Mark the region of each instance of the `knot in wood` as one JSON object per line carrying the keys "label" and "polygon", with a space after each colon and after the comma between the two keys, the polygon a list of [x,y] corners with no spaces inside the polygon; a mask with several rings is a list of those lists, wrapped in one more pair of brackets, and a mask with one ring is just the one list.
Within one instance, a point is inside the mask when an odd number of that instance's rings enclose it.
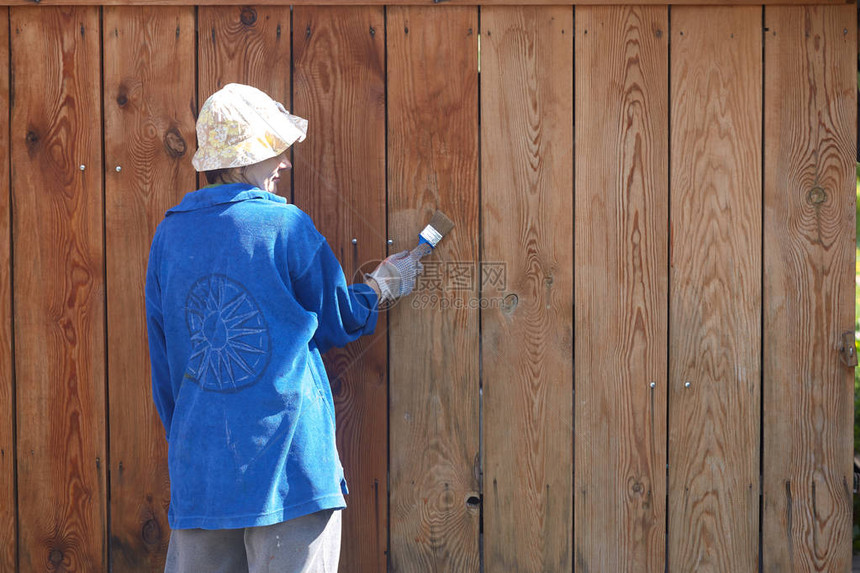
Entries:
{"label": "knot in wood", "polygon": [[827,194],[825,190],[821,187],[816,185],[807,193],[807,201],[811,204],[816,206],[821,204],[825,202],[827,198]]}
{"label": "knot in wood", "polygon": [[242,24],[246,26],[250,26],[254,25],[257,20],[257,14],[255,9],[249,6],[246,6],[241,9],[240,16],[240,20]]}
{"label": "knot in wood", "polygon": [[127,94],[123,91],[121,91],[118,95],[116,99],[117,104],[121,107],[123,107],[128,103],[128,99]]}
{"label": "knot in wood", "polygon": [[64,556],[63,552],[57,548],[50,550],[48,558],[51,563],[56,566],[60,565],[62,563]]}
{"label": "knot in wood", "polygon": [[182,136],[176,127],[172,127],[166,131],[163,139],[164,145],[167,152],[171,157],[178,158],[183,156],[186,152],[187,146]]}
{"label": "knot in wood", "polygon": [[27,143],[32,146],[39,142],[39,137],[38,135],[35,131],[31,130],[29,131],[28,131],[25,138]]}
{"label": "knot in wood", "polygon": [[509,294],[503,299],[504,308],[508,313],[513,312],[518,304],[518,296],[515,294]]}
{"label": "knot in wood", "polygon": [[634,482],[633,486],[632,487],[632,491],[637,494],[641,493],[643,489],[643,488],[642,484],[638,482]]}
{"label": "knot in wood", "polygon": [[156,519],[150,518],[142,525],[141,535],[145,543],[149,545],[156,545],[160,543],[162,536],[160,527]]}

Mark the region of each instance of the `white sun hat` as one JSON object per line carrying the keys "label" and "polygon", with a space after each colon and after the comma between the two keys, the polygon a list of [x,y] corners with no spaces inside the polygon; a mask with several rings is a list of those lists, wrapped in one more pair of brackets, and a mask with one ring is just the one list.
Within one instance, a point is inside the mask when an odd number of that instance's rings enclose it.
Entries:
{"label": "white sun hat", "polygon": [[262,91],[251,86],[233,83],[226,85],[207,99],[201,109],[196,124],[198,148],[191,162],[197,171],[206,171],[251,165],[279,155],[294,143],[305,139],[307,130],[307,120],[291,114],[285,108]]}

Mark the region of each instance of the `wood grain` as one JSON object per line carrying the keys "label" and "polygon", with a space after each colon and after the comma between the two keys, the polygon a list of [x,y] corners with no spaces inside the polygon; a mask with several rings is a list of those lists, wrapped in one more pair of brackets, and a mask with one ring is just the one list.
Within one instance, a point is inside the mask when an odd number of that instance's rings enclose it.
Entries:
{"label": "wood grain", "polygon": [[97,7],[75,8],[16,8],[11,11],[11,59],[15,80],[12,98],[11,139],[14,254],[14,324],[17,395],[18,484],[20,567],[22,571],[106,571],[106,523],[104,282],[100,49],[99,11]]}
{"label": "wood grain", "polygon": [[[0,541],[0,571],[15,571],[17,559],[17,529],[15,479],[15,410],[13,373],[12,318],[11,215],[9,137],[8,123],[0,131]],[[9,115],[9,10],[0,10],[0,116],[8,122]]]}
{"label": "wood grain", "polygon": [[666,417],[668,329],[668,10],[664,7],[578,7],[576,17],[576,191],[576,322],[576,391],[575,566],[578,571],[665,571],[666,470]]}
{"label": "wood grain", "polygon": [[685,8],[672,9],[671,102],[671,226],[669,444],[669,569],[684,571],[752,571],[758,569],[759,487],[761,268],[761,191],[762,61],[760,8]]}
{"label": "wood grain", "polygon": [[[438,0],[327,0],[325,5],[351,5],[422,6],[429,7],[440,6],[440,9],[447,9],[447,6],[474,6],[519,5],[662,5],[739,5],[760,6],[764,4],[795,5],[812,4],[843,5],[847,0],[730,0],[723,2],[716,0],[655,0],[443,0],[445,6]],[[102,0],[99,5],[214,5],[231,6],[235,4],[235,0]],[[93,0],[39,0],[40,6],[89,4]],[[0,0],[0,5],[14,6],[31,5],[37,0]],[[290,5],[319,5],[321,0],[291,0]],[[258,0],[255,5],[282,5],[284,0]]]}
{"label": "wood grain", "polygon": [[196,175],[189,160],[196,149],[193,110],[195,106],[195,33],[193,8],[169,8],[109,7],[104,10],[105,204],[107,257],[108,361],[111,467],[111,514],[110,555],[113,568],[123,571],[150,571],[163,570],[169,536],[167,512],[170,497],[167,464],[167,442],[152,400],[146,321],[143,302],[147,261],[152,237],[166,210],[178,203],[186,192],[195,190]]}
{"label": "wood grain", "polygon": [[445,278],[438,289],[425,285],[390,311],[390,564],[392,571],[476,571],[479,567],[479,505],[467,503],[470,497],[479,496],[479,315],[475,305],[479,291],[473,274],[478,261],[478,139],[477,8],[434,9],[393,7],[387,12],[388,70],[388,156],[389,222],[395,250],[411,248],[437,207],[457,224],[426,262]]}
{"label": "wood grain", "polygon": [[856,6],[809,8],[770,8],[766,9],[765,164],[764,303],[764,535],[763,562],[765,571],[847,571],[851,569],[853,370],[840,361],[841,333],[854,331],[854,253],[856,114]]}
{"label": "wood grain", "polygon": [[[198,11],[198,53],[199,102],[200,106],[213,93],[228,83],[251,84],[290,108],[290,67],[291,63],[290,28],[290,6],[247,6],[200,7]],[[278,193],[290,199],[292,190],[290,178],[284,177],[278,184]],[[206,185],[205,177],[200,173],[199,186]]]}
{"label": "wood grain", "polygon": [[[296,7],[293,14],[294,112],[310,121],[308,139],[294,147],[295,204],[309,213],[339,258],[349,282],[363,282],[362,272],[371,272],[386,250],[385,179],[385,21],[382,7]],[[344,348],[328,351],[325,360],[335,400],[338,446],[350,490],[343,518],[341,571],[386,571],[388,497],[387,492],[387,404],[387,322],[385,314],[380,314],[375,335],[364,337]]]}
{"label": "wood grain", "polygon": [[572,563],[573,486],[573,253],[571,248],[573,225],[573,10],[568,7],[487,7],[481,13],[482,210],[483,268],[488,274],[504,270],[505,285],[484,279],[479,286],[487,308],[481,312],[483,369],[484,567],[489,571],[570,571]]}

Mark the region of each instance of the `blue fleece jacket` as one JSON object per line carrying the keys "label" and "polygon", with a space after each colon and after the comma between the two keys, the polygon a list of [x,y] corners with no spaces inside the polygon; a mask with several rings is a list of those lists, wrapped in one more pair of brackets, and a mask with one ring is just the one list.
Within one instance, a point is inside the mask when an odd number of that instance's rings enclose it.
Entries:
{"label": "blue fleece jacket", "polygon": [[341,346],[375,329],[378,297],[366,284],[347,286],[344,274],[330,247],[306,214],[280,197],[248,185],[232,184],[204,188],[187,194],[158,226],[151,248],[146,284],[146,310],[152,372],[152,396],[168,437],[171,496],[168,518],[171,528],[225,529],[272,524],[324,509],[345,508],[346,485],[335,442],[335,419],[332,395],[320,355],[332,346]]}

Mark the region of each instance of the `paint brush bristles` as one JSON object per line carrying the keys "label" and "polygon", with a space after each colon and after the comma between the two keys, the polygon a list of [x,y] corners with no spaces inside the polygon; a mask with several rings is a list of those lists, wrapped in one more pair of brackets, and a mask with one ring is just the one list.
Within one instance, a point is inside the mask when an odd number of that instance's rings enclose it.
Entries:
{"label": "paint brush bristles", "polygon": [[425,242],[434,248],[443,237],[453,229],[454,223],[442,212],[437,210],[434,214],[429,224],[420,233],[419,238],[421,242]]}
{"label": "paint brush bristles", "polygon": [[447,235],[455,226],[452,220],[448,218],[445,214],[437,210],[431,219],[429,226],[433,228],[443,237]]}
{"label": "paint brush bristles", "polygon": [[412,255],[419,259],[430,253],[444,236],[450,232],[454,227],[454,223],[440,211],[436,211],[431,219],[430,223],[423,229],[419,235],[419,245],[412,250]]}

